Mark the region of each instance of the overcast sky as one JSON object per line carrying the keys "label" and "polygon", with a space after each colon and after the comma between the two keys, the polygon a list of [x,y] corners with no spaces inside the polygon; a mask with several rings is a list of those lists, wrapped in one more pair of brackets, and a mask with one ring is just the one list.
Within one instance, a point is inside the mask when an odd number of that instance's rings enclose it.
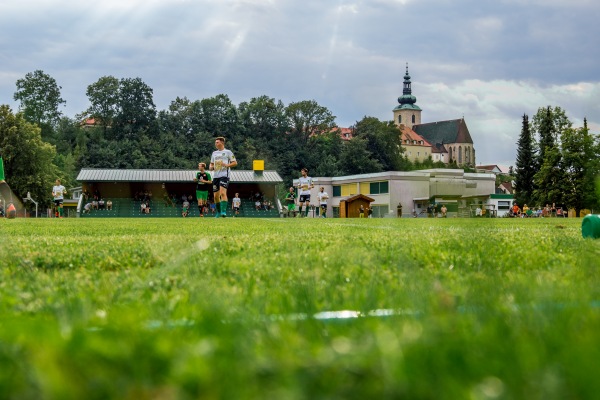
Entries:
{"label": "overcast sky", "polygon": [[226,93],[235,104],[263,95],[288,103],[313,99],[333,112],[340,127],[349,127],[366,115],[389,121],[401,90],[407,61],[417,104],[423,109],[422,123],[464,117],[475,143],[478,164],[514,165],[522,114],[534,115],[540,106],[561,106],[577,127],[586,116],[593,133],[600,133],[600,2],[596,0],[306,0],[105,0],[94,2],[75,0],[13,0],[0,3],[0,104],[9,104],[16,112],[18,105],[13,100],[17,80],[38,69],[55,78],[67,103],[62,110],[69,118],[89,107],[85,89],[101,77],[140,78],[154,90],[154,101],[160,111],[178,96],[196,100]]}

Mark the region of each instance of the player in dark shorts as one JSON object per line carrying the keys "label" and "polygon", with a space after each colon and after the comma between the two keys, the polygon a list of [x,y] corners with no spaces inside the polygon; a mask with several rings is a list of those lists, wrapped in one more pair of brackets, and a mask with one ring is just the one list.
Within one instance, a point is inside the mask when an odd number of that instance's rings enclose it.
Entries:
{"label": "player in dark shorts", "polygon": [[198,165],[199,170],[196,174],[194,180],[197,184],[196,192],[196,196],[198,203],[199,216],[204,218],[204,213],[206,208],[208,197],[209,189],[213,188],[212,187],[212,178],[209,172],[205,170],[206,164],[201,161]]}

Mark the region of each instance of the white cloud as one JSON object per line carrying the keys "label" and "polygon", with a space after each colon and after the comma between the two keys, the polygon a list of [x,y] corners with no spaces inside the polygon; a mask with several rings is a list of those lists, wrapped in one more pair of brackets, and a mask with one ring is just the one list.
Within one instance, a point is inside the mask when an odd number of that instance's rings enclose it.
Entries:
{"label": "white cloud", "polygon": [[[157,108],[166,108],[175,97],[203,98],[225,93],[236,103],[264,94],[287,102],[314,99],[331,110],[340,125],[349,126],[367,114],[387,121],[401,91],[406,61],[413,77],[413,91],[424,110],[423,121],[459,118],[464,115],[475,140],[480,162],[512,164],[522,113],[534,114],[539,106],[552,105],[563,107],[576,125],[587,115],[589,126],[597,131],[600,124],[599,55],[594,51],[600,27],[597,21],[600,4],[590,0],[499,0],[494,2],[431,0],[356,0],[285,2],[270,0],[106,0],[92,5],[76,0],[19,0],[0,3],[0,104],[11,104],[16,80],[39,68],[56,79],[67,102],[66,114],[72,116],[86,108],[85,87],[106,74],[119,78],[140,77],[153,89]],[[493,137],[493,146],[479,146],[477,140]]]}

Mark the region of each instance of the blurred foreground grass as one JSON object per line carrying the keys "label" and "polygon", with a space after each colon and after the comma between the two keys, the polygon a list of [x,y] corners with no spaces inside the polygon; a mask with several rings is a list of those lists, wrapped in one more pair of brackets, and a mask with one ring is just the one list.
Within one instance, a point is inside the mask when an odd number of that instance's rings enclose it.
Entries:
{"label": "blurred foreground grass", "polygon": [[600,391],[596,373],[600,368],[600,273],[600,241],[581,239],[580,219],[496,220],[455,219],[273,220],[226,219],[66,220],[0,220],[0,398],[119,398],[330,399],[334,398],[539,399],[595,398]]}

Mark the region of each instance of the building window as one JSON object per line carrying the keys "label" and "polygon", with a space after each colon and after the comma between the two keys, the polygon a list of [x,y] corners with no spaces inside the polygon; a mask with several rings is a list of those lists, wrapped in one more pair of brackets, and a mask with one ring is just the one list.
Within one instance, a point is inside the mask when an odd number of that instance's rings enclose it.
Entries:
{"label": "building window", "polygon": [[462,164],[462,148],[463,147],[459,146],[458,157],[458,163],[461,164]]}
{"label": "building window", "polygon": [[498,204],[498,210],[506,211],[510,210],[511,206],[510,201],[499,201]]}
{"label": "building window", "polygon": [[400,114],[398,117],[398,123],[402,123],[402,117]]}
{"label": "building window", "polygon": [[412,116],[412,123],[414,124],[416,120],[414,113]]}
{"label": "building window", "polygon": [[382,218],[386,216],[389,212],[389,207],[386,205],[372,205],[371,207],[373,211],[373,213],[372,217],[375,218]]}
{"label": "building window", "polygon": [[337,185],[334,185],[333,188],[333,195],[334,197],[338,197],[341,196],[341,186]]}
{"label": "building window", "polygon": [[374,195],[375,194],[387,194],[389,190],[389,188],[388,181],[384,181],[380,182],[371,182],[370,185],[370,194]]}

